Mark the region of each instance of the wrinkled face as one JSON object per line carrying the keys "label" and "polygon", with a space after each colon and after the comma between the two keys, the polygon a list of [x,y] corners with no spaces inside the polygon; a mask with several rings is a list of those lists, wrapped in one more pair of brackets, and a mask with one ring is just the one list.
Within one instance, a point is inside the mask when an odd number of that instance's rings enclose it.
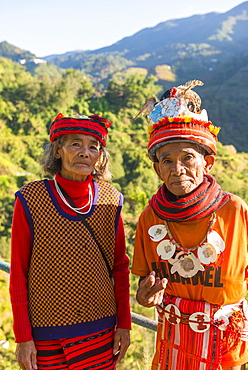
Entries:
{"label": "wrinkled face", "polygon": [[61,158],[61,176],[67,179],[77,181],[85,181],[90,173],[91,174],[94,169],[95,165],[99,159],[101,154],[101,150],[99,141],[95,138],[93,136],[81,134],[72,134],[67,136],[61,147],[57,152],[56,158]]}
{"label": "wrinkled face", "polygon": [[204,175],[208,173],[214,164],[214,155],[208,155],[205,156],[198,151],[197,146],[192,143],[179,142],[177,143],[168,143],[156,150],[156,155],[159,162],[154,163],[154,167],[159,177],[165,184],[168,190],[175,195],[180,197],[190,193],[198,187],[202,183]]}

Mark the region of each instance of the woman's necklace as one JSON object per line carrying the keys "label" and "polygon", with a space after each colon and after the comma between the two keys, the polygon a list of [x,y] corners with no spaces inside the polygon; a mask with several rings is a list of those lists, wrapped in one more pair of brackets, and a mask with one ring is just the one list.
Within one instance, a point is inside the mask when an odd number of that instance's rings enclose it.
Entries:
{"label": "woman's necklace", "polygon": [[[88,213],[92,206],[93,196],[92,192],[92,188],[91,188],[90,184],[88,184],[89,192],[89,199],[86,205],[76,208],[78,207],[73,207],[68,203],[66,199],[62,193],[58,184],[56,180],[54,178],[55,189],[56,187],[57,192],[61,199],[64,203],[67,206],[75,212],[77,213],[84,214]],[[88,210],[84,212],[80,211],[85,208],[88,207]]]}

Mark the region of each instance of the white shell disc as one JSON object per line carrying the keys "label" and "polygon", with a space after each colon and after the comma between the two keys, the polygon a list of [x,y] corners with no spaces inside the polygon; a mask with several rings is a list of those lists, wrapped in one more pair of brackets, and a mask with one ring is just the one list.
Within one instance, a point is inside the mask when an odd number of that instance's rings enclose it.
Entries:
{"label": "white shell disc", "polygon": [[198,257],[202,264],[207,264],[207,265],[216,261],[217,257],[217,252],[215,248],[212,244],[208,243],[205,243],[204,245],[198,248]]}
{"label": "white shell disc", "polygon": [[210,327],[210,320],[209,316],[205,313],[201,312],[197,312],[190,315],[189,320],[189,324],[192,330],[199,333],[207,331]]}
{"label": "white shell disc", "polygon": [[225,243],[223,239],[221,237],[217,232],[213,230],[209,233],[208,233],[207,237],[207,241],[208,243],[213,245],[217,252],[217,254],[224,251],[225,247]]}
{"label": "white shell disc", "polygon": [[215,312],[216,317],[224,315],[228,317],[228,318],[233,314],[234,310],[240,311],[239,303],[235,304],[230,304],[222,306],[219,310]]}
{"label": "white shell disc", "polygon": [[244,315],[247,320],[248,320],[248,303],[246,299],[244,299],[242,305]]}
{"label": "white shell disc", "polygon": [[165,225],[161,224],[157,225],[155,225],[150,227],[148,231],[149,236],[150,234],[151,240],[156,242],[161,240],[165,237],[167,233]]}
{"label": "white shell disc", "polygon": [[160,242],[157,247],[157,253],[163,260],[167,260],[171,258],[174,254],[176,250],[176,248],[174,244],[173,244],[168,240],[164,240]]}
{"label": "white shell disc", "polygon": [[164,314],[166,318],[170,323],[175,325],[180,323],[181,318],[181,314],[180,311],[177,306],[176,306],[172,304],[168,304],[164,309],[165,310]]}
{"label": "white shell disc", "polygon": [[194,254],[190,252],[190,253],[186,254],[185,252],[181,251],[176,255],[175,260],[171,259],[170,261],[171,265],[172,263],[171,274],[178,272],[180,276],[181,276],[185,278],[189,278],[193,276],[199,271],[204,271],[204,267],[200,264],[200,261],[196,258]]}
{"label": "white shell disc", "polygon": [[218,325],[218,328],[221,330],[225,330],[228,324],[229,324],[229,320],[227,316],[223,314],[221,309],[217,311],[216,312],[214,315],[214,320],[222,320],[224,323],[222,325]]}

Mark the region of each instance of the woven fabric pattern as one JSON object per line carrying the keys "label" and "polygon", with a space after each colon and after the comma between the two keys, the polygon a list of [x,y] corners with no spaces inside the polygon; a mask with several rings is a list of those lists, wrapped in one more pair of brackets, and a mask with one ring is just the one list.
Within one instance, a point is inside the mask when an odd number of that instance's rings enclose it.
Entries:
{"label": "woven fabric pattern", "polygon": [[[64,217],[54,205],[44,181],[37,181],[24,186],[20,191],[24,198],[29,209],[33,224],[33,247],[29,275],[29,310],[31,322],[34,327],[39,327],[69,325],[84,322],[92,321],[116,314],[116,304],[112,284],[110,280],[107,268],[98,247],[88,231],[80,220],[73,221]],[[94,229],[96,237],[103,249],[111,268],[113,269],[115,237],[115,222],[120,201],[120,193],[112,186],[98,181],[98,196],[99,202],[94,206],[94,210],[87,221]]]}
{"label": "woven fabric pattern", "polygon": [[94,369],[99,370],[115,370],[115,366],[113,354],[113,345],[114,329],[110,328],[105,330],[88,335],[66,339],[39,341],[35,341],[35,346],[37,350],[37,364],[39,369],[49,368],[49,370],[67,369],[74,370],[90,370]]}
{"label": "woven fabric pattern", "polygon": [[168,295],[164,295],[163,305],[172,304],[178,307],[182,316],[181,322],[175,325],[163,317],[164,324],[161,321],[161,317],[159,317],[159,323],[162,327],[162,337],[159,346],[159,365],[158,369],[175,370],[187,369],[194,370],[204,369],[205,370],[218,370],[220,367],[222,356],[221,350],[222,346],[222,332],[214,325],[210,325],[209,331],[201,332],[196,332],[192,330],[188,324],[186,324],[190,315],[196,312],[204,312],[209,315],[209,317],[213,319],[214,313],[218,310],[220,306],[210,304],[206,302],[198,301],[193,301],[175,297]]}

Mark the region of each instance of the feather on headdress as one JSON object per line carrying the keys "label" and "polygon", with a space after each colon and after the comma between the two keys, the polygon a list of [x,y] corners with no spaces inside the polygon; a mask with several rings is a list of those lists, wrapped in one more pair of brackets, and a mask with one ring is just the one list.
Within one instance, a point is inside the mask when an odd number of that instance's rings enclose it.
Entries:
{"label": "feather on headdress", "polygon": [[204,146],[209,153],[216,154],[216,149],[217,135],[220,129],[219,127],[215,127],[208,119],[207,113],[205,109],[201,110],[201,97],[192,89],[197,86],[202,86],[203,82],[199,80],[191,80],[182,85],[169,89],[162,94],[159,102],[153,97],[148,99],[144,105],[133,118],[135,119],[141,115],[147,115],[150,120],[148,131],[150,139],[148,145],[148,151],[150,160],[157,161],[155,153],[157,148],[162,145],[165,145],[165,141],[175,141],[175,140],[196,142]]}

